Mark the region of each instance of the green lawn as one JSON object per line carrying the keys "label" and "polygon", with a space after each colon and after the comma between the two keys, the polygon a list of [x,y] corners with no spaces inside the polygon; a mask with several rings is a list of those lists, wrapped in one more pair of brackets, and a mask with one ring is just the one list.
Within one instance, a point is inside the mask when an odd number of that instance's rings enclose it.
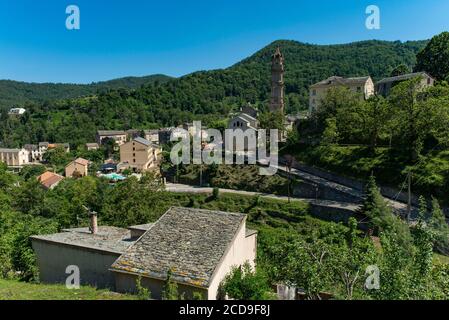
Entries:
{"label": "green lawn", "polygon": [[0,279],[0,300],[132,300],[137,298],[131,295],[124,295],[105,290],[100,290],[90,287],[82,287],[78,290],[72,290],[68,289],[63,285],[55,285],[33,284],[11,280]]}

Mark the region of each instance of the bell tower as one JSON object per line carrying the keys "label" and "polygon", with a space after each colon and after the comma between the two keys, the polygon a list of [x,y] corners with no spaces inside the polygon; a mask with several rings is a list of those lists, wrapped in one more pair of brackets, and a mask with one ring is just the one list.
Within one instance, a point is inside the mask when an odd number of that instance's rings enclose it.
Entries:
{"label": "bell tower", "polygon": [[272,57],[271,78],[271,89],[270,112],[279,112],[284,113],[284,58],[278,46],[275,52]]}

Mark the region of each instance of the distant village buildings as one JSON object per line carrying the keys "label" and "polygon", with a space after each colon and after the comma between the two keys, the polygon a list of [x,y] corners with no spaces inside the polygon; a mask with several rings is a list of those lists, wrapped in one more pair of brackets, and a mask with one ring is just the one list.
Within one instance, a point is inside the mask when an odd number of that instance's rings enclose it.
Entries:
{"label": "distant village buildings", "polygon": [[25,165],[29,163],[30,156],[29,152],[25,149],[24,148],[20,149],[16,149],[0,148],[0,161],[6,163],[6,165],[13,167],[17,167]]}
{"label": "distant village buildings", "polygon": [[370,76],[350,78],[345,78],[337,76],[333,76],[310,86],[309,95],[309,113],[311,114],[319,109],[322,101],[325,97],[329,89],[339,87],[345,87],[356,93],[359,93],[361,98],[367,99],[375,94],[375,90],[374,83]]}
{"label": "distant village buildings", "polygon": [[345,78],[337,76],[333,76],[310,86],[309,89],[309,115],[318,110],[329,89],[337,87],[345,87],[356,93],[360,93],[360,97],[366,99],[376,94],[386,97],[390,94],[392,88],[397,84],[403,81],[409,80],[414,78],[421,77],[420,89],[424,89],[433,86],[436,80],[425,72],[414,73],[406,74],[394,77],[385,78],[374,84],[370,76],[351,78]]}
{"label": "distant village buildings", "polygon": [[127,134],[125,131],[119,130],[99,130],[98,132],[97,130],[96,142],[100,145],[104,144],[104,140],[110,139],[114,140],[116,144],[120,146],[120,145],[124,144],[127,140]]}
{"label": "distant village buildings", "polygon": [[50,190],[51,189],[55,188],[64,178],[64,177],[58,174],[48,171],[37,177],[37,179],[44,189]]}
{"label": "distant village buildings", "polygon": [[150,290],[152,298],[161,299],[168,272],[171,271],[173,281],[177,283],[179,292],[184,294],[186,299],[191,299],[194,293],[199,293],[206,299],[214,300],[220,297],[219,288],[220,284],[233,267],[240,266],[248,262],[254,267],[257,247],[257,232],[246,228],[246,214],[188,208],[172,207],[160,219],[153,224],[134,226],[127,229],[97,225],[95,214],[91,215],[91,226],[87,228],[65,229],[61,233],[31,237],[33,249],[36,253],[41,281],[45,283],[64,283],[67,277],[65,272],[68,265],[77,265],[82,275],[80,284],[94,286],[100,288],[111,288],[118,292],[137,293],[136,280],[140,277],[142,285]]}
{"label": "distant village buildings", "polygon": [[99,149],[99,144],[97,143],[86,143],[86,145],[85,145],[87,150],[90,151],[94,151]]}
{"label": "distant village buildings", "polygon": [[26,113],[26,109],[22,108],[11,108],[8,113],[9,116],[20,116]]}
{"label": "distant village buildings", "polygon": [[147,171],[153,169],[157,167],[160,161],[160,155],[162,151],[158,145],[156,145],[145,139],[140,137],[137,137],[130,141],[125,143],[120,146],[120,169],[122,170],[129,169],[135,172],[142,172]]}
{"label": "distant village buildings", "polygon": [[65,176],[68,177],[76,177],[74,178],[86,176],[88,175],[88,171],[89,161],[85,159],[81,158],[79,158],[69,163],[65,168]]}
{"label": "distant village buildings", "polygon": [[403,81],[405,81],[419,77],[421,78],[420,89],[425,89],[425,88],[433,86],[436,80],[425,72],[418,72],[414,73],[406,74],[394,77],[385,78],[376,83],[376,92],[380,95],[385,97],[389,95],[392,88],[397,84]]}

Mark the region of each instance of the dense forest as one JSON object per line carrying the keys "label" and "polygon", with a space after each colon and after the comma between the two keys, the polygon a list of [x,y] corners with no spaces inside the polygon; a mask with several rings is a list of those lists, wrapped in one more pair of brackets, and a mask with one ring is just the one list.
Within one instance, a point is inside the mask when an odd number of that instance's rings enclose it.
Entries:
{"label": "dense forest", "polygon": [[142,129],[176,125],[197,118],[210,125],[226,116],[231,111],[250,101],[264,111],[270,91],[270,66],[271,56],[278,45],[285,56],[286,72],[286,99],[287,111],[291,113],[306,109],[309,85],[332,75],[351,76],[370,75],[376,80],[389,75],[394,68],[401,64],[411,67],[416,63],[416,53],[425,46],[426,41],[408,42],[366,41],[341,45],[314,45],[301,43],[294,41],[275,41],[250,57],[225,70],[202,71],[164,82],[155,82],[134,90],[120,89],[99,93],[95,96],[27,104],[28,113],[20,119],[9,119],[5,112],[0,117],[0,140],[3,146],[14,146],[42,141],[67,141],[74,145],[93,141],[96,129],[126,129],[133,128]]}
{"label": "dense forest", "polygon": [[127,88],[131,89],[135,89],[153,82],[157,81],[161,83],[168,81],[170,77],[163,75],[152,75],[141,77],[127,77],[88,84],[75,84],[53,83],[30,83],[8,80],[0,80],[0,110],[7,109],[14,107],[19,107],[31,102],[43,102],[49,100],[74,98],[84,96],[93,95],[99,92],[105,92],[111,89]]}

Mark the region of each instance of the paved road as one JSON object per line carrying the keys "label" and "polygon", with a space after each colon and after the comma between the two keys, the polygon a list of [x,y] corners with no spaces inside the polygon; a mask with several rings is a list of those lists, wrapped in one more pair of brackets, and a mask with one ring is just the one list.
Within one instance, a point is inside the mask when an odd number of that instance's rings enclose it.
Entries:
{"label": "paved road", "polygon": [[[291,173],[300,179],[305,181],[309,181],[314,183],[318,185],[322,185],[346,193],[350,195],[358,198],[363,199],[364,195],[360,190],[339,184],[331,181],[311,174],[297,169],[292,167]],[[385,199],[390,206],[391,206],[393,210],[402,214],[406,212],[407,208],[407,205],[401,202],[386,198]],[[281,164],[278,164],[277,169],[288,173],[287,167]],[[416,212],[416,207],[412,209]]]}
{"label": "paved road", "polygon": [[[361,206],[354,203],[349,203],[317,199],[313,199],[290,197],[291,201],[298,201],[307,202],[314,205],[319,206],[335,208],[344,209],[351,211],[355,211]],[[207,187],[199,187],[181,184],[166,183],[166,190],[171,192],[188,193],[210,194],[213,192],[213,188]],[[239,190],[227,189],[220,189],[220,193],[236,194],[250,196],[254,196],[258,195],[263,198],[273,199],[277,200],[288,201],[288,197],[271,194]]]}

